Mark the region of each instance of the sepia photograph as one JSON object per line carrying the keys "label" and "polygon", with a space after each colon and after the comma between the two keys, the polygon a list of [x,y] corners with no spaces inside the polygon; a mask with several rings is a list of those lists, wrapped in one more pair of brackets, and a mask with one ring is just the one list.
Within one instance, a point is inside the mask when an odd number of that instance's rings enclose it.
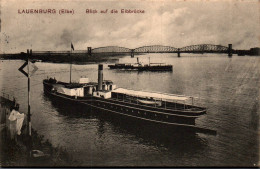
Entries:
{"label": "sepia photograph", "polygon": [[260,166],[259,148],[260,46],[260,0],[85,0],[0,0],[0,167],[256,167]]}

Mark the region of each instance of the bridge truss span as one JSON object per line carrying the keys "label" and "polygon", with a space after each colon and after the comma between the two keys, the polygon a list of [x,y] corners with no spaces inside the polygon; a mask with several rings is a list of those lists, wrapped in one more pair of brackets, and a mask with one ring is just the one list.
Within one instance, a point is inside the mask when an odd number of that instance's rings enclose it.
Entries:
{"label": "bridge truss span", "polygon": [[113,46],[108,46],[104,47],[101,47],[92,49],[92,53],[131,53],[131,49],[123,47]]}
{"label": "bridge truss span", "polygon": [[151,46],[145,46],[134,49],[134,52],[137,53],[176,53],[178,50],[179,49],[174,47],[168,46],[157,45],[153,45]]}
{"label": "bridge truss span", "polygon": [[181,48],[180,47],[180,52],[185,53],[183,52],[188,53],[227,53],[229,50],[229,48],[224,46],[219,45],[205,44],[201,44],[199,45],[194,45],[188,46]]}

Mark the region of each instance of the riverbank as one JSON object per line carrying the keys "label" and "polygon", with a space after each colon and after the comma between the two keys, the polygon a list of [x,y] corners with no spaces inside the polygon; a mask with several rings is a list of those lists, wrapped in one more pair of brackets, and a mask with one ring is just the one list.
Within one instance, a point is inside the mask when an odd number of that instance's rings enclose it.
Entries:
{"label": "riverbank", "polygon": [[[11,123],[9,119],[11,110],[13,109],[14,105],[19,105],[13,97],[7,94],[3,94],[3,96],[0,96],[0,120],[1,124],[0,133],[0,167],[16,167],[23,166],[21,167],[29,166],[27,167],[38,166],[36,167],[43,166],[49,167],[62,166],[77,166],[79,163],[73,159],[71,155],[62,147],[58,146],[54,147],[49,140],[44,139],[44,136],[38,134],[36,130],[32,129],[31,139],[29,139],[27,127],[27,118],[25,114],[25,116],[21,130],[21,134],[19,135],[16,134],[16,126],[14,127],[14,123]],[[29,147],[31,147],[31,155],[28,154]]]}
{"label": "riverbank", "polygon": [[4,134],[4,132],[1,132],[1,141],[0,145],[1,149],[0,158],[0,163],[1,167],[17,167],[21,166],[36,167],[50,167],[73,166],[78,166],[79,162],[73,159],[71,155],[66,151],[66,149],[59,146],[55,147],[48,141],[50,140],[45,140],[43,136],[38,134],[36,130],[32,130],[32,150],[38,150],[34,152],[41,152],[32,155],[30,159],[27,158],[27,150],[25,145],[27,144],[27,140],[25,134],[17,138],[17,141],[8,139]]}

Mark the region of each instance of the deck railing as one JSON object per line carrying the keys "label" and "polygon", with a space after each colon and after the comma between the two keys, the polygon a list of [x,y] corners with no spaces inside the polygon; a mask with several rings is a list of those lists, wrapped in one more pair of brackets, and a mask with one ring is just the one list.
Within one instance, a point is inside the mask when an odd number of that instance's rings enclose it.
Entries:
{"label": "deck railing", "polygon": [[[147,101],[154,101],[155,103],[157,102],[161,102],[161,106],[157,105],[158,104],[149,105],[141,104],[143,105],[151,107],[155,107],[163,109],[172,110],[170,109],[180,110],[184,110],[189,106],[191,105],[181,104],[184,106],[180,106],[180,103],[174,102],[171,100],[171,101],[160,99],[153,100],[146,98],[135,96],[127,95],[123,94],[119,94],[122,96],[118,97],[118,93],[117,92],[117,97],[111,97],[112,100],[116,100],[126,102],[138,104],[142,103],[137,99],[141,99]],[[167,102],[175,105],[173,106],[175,107],[168,105],[167,106]]]}

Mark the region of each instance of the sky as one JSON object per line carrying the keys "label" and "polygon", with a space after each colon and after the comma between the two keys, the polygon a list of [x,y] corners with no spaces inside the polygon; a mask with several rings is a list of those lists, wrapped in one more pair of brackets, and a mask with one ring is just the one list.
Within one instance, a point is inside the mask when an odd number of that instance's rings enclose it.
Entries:
{"label": "sky", "polygon": [[[227,46],[229,43],[233,44],[233,49],[248,49],[254,47],[260,47],[260,1],[256,0],[167,0],[155,0],[151,1],[145,0],[75,0],[71,1],[67,0],[57,0],[53,1],[49,0],[0,0],[1,6],[1,37],[0,53],[9,53],[24,52],[29,48],[38,51],[47,51],[70,50],[70,44],[73,43],[75,50],[86,50],[88,46],[93,48],[107,46],[119,46],[133,49],[141,46],[158,45],[170,46],[179,48],[192,45],[201,44],[211,44]],[[55,9],[57,14],[21,14],[17,11],[27,10],[25,9]],[[132,14],[121,13],[121,9],[140,10],[144,10],[146,13]],[[74,14],[59,14],[60,9],[74,10]],[[95,9],[99,12],[95,14],[86,13],[86,9]],[[110,13],[111,9],[116,9],[119,13]],[[101,13],[99,11],[108,9],[108,13]]]}

